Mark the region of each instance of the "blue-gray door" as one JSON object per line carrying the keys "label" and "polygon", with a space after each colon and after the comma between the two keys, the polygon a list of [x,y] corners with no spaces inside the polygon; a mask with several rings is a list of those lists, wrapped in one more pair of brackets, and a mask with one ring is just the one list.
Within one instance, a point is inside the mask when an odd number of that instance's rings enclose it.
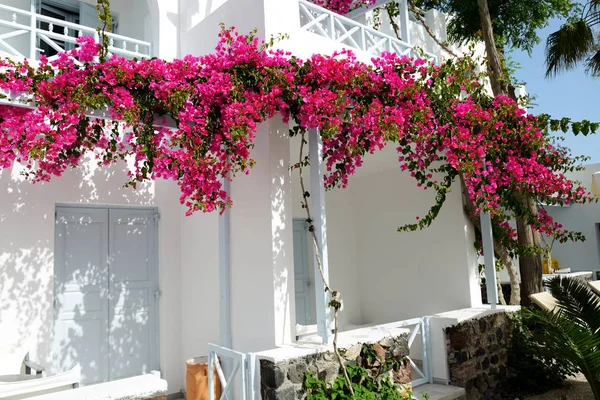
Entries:
{"label": "blue-gray door", "polygon": [[315,323],[314,308],[314,287],[309,265],[309,254],[308,239],[308,234],[305,220],[296,218],[293,222],[294,265],[295,295],[296,323],[302,325],[310,325]]}
{"label": "blue-gray door", "polygon": [[56,207],[55,259],[55,315],[54,362],[56,370],[63,371],[71,368],[77,363],[82,367],[82,385],[90,384],[142,374],[159,368],[158,345],[158,319],[157,224],[156,211],[149,209],[142,209],[79,207]]}

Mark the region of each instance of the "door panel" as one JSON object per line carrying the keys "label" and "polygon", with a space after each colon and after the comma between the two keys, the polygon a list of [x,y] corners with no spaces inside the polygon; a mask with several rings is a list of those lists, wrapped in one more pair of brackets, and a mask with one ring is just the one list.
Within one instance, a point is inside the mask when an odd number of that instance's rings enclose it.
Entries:
{"label": "door panel", "polygon": [[145,373],[159,368],[157,328],[158,324],[157,299],[158,295],[156,225],[155,211],[148,210],[110,209],[109,214],[109,251],[110,257],[109,324],[110,328],[109,341],[111,366],[110,373],[111,380],[124,378]]}
{"label": "door panel", "polygon": [[159,369],[158,333],[157,221],[155,210],[62,207],[57,207],[55,239],[55,336],[53,354],[55,366],[59,372],[67,370],[79,363],[82,369],[82,385],[86,385],[138,375]]}
{"label": "door panel", "polygon": [[83,385],[106,381],[108,377],[108,251],[108,209],[78,209],[57,207],[56,212],[55,251],[55,312],[53,362],[57,371],[65,371],[71,368],[77,363],[81,365]]}
{"label": "door panel", "polygon": [[304,220],[294,220],[293,244],[294,246],[294,265],[296,324],[307,325],[314,324],[313,302],[314,294],[314,288],[311,281],[311,276],[309,268],[308,258],[309,254],[307,242],[307,233]]}

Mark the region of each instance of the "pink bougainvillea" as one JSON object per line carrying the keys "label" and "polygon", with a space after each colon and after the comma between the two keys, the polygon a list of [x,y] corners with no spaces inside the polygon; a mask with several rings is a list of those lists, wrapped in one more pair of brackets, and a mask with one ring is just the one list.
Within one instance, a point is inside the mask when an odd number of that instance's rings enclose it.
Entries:
{"label": "pink bougainvillea", "polygon": [[[114,56],[101,63],[96,61],[99,49],[91,39],[80,39],[80,47],[60,55],[51,62],[43,58],[37,67],[0,58],[0,89],[35,104],[36,108],[0,107],[0,168],[6,168],[16,161],[26,165],[26,173],[33,181],[48,180],[79,164],[84,154],[94,152],[100,164],[108,164],[132,156],[136,161],[129,185],[155,178],[176,180],[181,189],[181,201],[191,213],[198,210],[207,212],[228,207],[232,202],[222,187],[222,179],[231,179],[238,173],[248,173],[254,162],[250,155],[257,126],[278,114],[301,130],[317,127],[323,139],[327,187],[345,186],[366,155],[391,144],[398,148],[400,168],[409,172],[423,188],[438,190],[437,204],[428,215],[418,220],[418,226],[428,225],[435,216],[451,183],[460,175],[467,188],[468,195],[478,207],[489,210],[499,227],[506,230],[509,240],[515,235],[506,221],[523,211],[515,196],[526,193],[546,202],[585,202],[591,196],[561,173],[574,163],[563,150],[550,146],[539,119],[526,113],[507,97],[488,98],[475,78],[467,78],[468,62],[437,65],[387,52],[368,65],[358,61],[350,51],[300,60],[281,50],[269,50],[254,37],[240,35],[231,29],[222,31],[215,53],[168,62],[158,59],[133,61]],[[527,217],[537,229],[547,234],[568,235],[546,213]],[[104,118],[89,118],[90,109],[105,112]],[[176,123],[174,129],[159,125],[167,117]]]}
{"label": "pink bougainvillea", "polygon": [[371,6],[375,4],[376,0],[311,0],[311,2],[318,5],[328,9],[342,15],[347,13],[355,9],[363,7],[367,7]]}

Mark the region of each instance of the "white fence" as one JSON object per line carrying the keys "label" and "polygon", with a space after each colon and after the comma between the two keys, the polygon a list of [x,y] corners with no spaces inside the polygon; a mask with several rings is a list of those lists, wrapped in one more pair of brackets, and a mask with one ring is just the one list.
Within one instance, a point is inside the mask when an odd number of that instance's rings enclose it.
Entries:
{"label": "white fence", "polygon": [[[74,47],[78,37],[85,36],[94,37],[96,43],[100,43],[100,37],[94,28],[53,18],[29,11],[0,4],[0,27],[7,28],[5,33],[0,34],[0,50],[16,57],[22,57],[32,59],[39,59],[39,55],[43,52],[40,46],[43,42],[48,47],[58,52]],[[104,34],[109,38],[109,52],[128,58],[150,58],[152,54],[151,43],[108,32]],[[16,44],[15,39],[23,41],[23,37],[28,39],[25,46],[21,43]]]}

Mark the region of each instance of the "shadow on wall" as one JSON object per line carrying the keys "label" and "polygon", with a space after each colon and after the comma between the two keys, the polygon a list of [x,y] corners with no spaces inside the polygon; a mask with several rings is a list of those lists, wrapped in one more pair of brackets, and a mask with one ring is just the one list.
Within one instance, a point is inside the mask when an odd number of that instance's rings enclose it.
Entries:
{"label": "shadow on wall", "polygon": [[[24,354],[31,351],[31,358],[45,366],[48,373],[53,373],[52,362],[53,357],[52,350],[54,335],[54,236],[55,230],[54,215],[56,203],[95,203],[151,205],[154,198],[154,183],[139,185],[136,190],[121,187],[127,181],[126,170],[122,165],[98,169],[95,163],[89,159],[82,162],[81,168],[67,171],[63,176],[54,178],[51,182],[34,184],[22,178],[20,165],[16,164],[10,169],[0,170],[0,339],[0,359],[0,374],[18,374]],[[98,267],[92,264],[85,264],[78,273],[82,279],[87,279]],[[74,337],[83,331],[83,326],[73,326]],[[74,311],[75,315],[86,308]],[[74,356],[63,354],[62,358]],[[84,299],[84,306],[89,299]]]}

